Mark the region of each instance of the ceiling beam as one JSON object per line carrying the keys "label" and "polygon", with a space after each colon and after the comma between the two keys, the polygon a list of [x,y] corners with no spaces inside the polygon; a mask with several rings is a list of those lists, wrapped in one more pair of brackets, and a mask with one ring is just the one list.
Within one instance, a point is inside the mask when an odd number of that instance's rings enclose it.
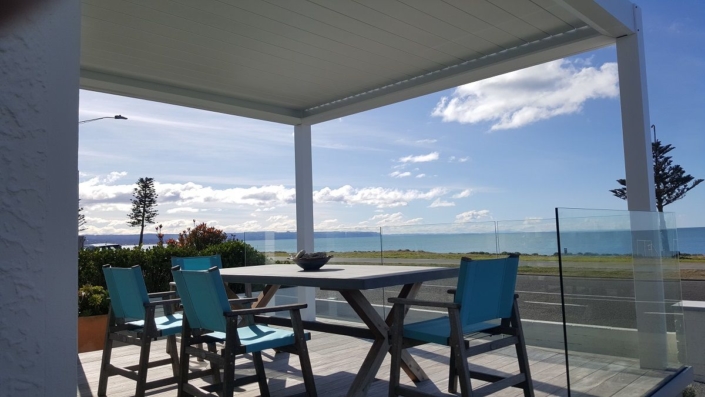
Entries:
{"label": "ceiling beam", "polygon": [[616,38],[632,34],[636,31],[633,8],[636,6],[627,0],[594,0],[590,1],[580,0],[553,0],[558,4],[565,8],[601,34]]}
{"label": "ceiling beam", "polygon": [[80,88],[95,91],[170,104],[200,109],[251,118],[292,125],[301,124],[301,111],[254,102],[221,95],[147,81],[81,68],[80,75]]}
{"label": "ceiling beam", "polygon": [[613,44],[615,39],[603,35],[589,27],[584,27],[573,31],[540,40],[477,59],[401,82],[310,109],[304,112],[303,122],[307,124],[316,124],[398,102],[462,85],[584,52]]}

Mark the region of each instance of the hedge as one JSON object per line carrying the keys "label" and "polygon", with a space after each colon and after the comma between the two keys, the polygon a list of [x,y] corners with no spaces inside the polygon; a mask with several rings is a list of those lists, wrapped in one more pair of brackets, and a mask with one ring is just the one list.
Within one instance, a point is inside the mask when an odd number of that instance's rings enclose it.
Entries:
{"label": "hedge", "polygon": [[[172,279],[171,272],[171,257],[206,256],[220,254],[224,268],[260,265],[264,265],[266,261],[265,255],[261,253],[245,242],[234,240],[207,247],[200,251],[193,248],[171,247],[155,247],[142,250],[138,248],[114,250],[83,250],[79,251],[78,280],[78,286],[90,285],[106,287],[102,271],[102,266],[108,264],[117,267],[130,267],[136,265],[141,265],[148,293],[169,290],[169,283]],[[242,292],[243,288],[240,284],[235,292]]]}

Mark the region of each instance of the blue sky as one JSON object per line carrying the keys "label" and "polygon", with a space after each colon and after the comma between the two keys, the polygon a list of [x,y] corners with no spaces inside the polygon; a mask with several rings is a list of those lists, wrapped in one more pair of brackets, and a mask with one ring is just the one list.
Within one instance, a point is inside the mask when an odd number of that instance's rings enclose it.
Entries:
{"label": "blue sky", "polygon": [[[613,46],[522,71],[321,124],[312,126],[315,229],[326,230],[402,225],[495,221],[530,221],[537,218],[552,218],[555,207],[626,209],[626,204],[607,191],[618,186],[615,180],[624,176],[623,150],[615,50]],[[175,233],[196,222],[205,222],[233,233],[255,230],[295,230],[295,213],[293,127],[273,123],[81,90],[80,120],[123,113],[129,120],[104,120],[80,125],[79,170],[79,192],[88,222],[85,234],[134,234],[140,230],[126,226],[132,189],[138,177],[154,177],[159,195],[158,218],[166,233]],[[675,146],[674,161],[695,177],[705,178],[705,49],[705,4],[699,0],[671,2],[635,1],[642,6],[646,43],[646,57],[651,123],[656,125],[658,138]],[[700,186],[665,210],[677,213],[678,227],[705,226],[705,186]]]}

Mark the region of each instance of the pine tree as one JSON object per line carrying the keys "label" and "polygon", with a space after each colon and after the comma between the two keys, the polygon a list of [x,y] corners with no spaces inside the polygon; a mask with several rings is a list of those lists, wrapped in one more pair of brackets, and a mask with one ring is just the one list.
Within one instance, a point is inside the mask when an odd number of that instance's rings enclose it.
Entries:
{"label": "pine tree", "polygon": [[[652,152],[654,168],[654,175],[656,204],[658,212],[663,212],[664,207],[676,201],[685,197],[686,193],[701,183],[703,179],[695,179],[692,175],[686,174],[683,168],[679,165],[674,165],[671,156],[666,155],[676,148],[669,144],[663,146],[659,140],[655,140],[652,144]],[[623,187],[616,189],[610,190],[616,197],[627,200],[627,184],[625,179],[618,179],[617,182]]]}
{"label": "pine tree", "polygon": [[128,215],[129,220],[128,224],[133,227],[141,227],[140,231],[139,246],[141,247],[143,243],[143,234],[145,225],[155,223],[154,219],[158,213],[156,209],[158,195],[155,190],[153,178],[140,178],[137,182],[137,186],[133,191],[132,207],[131,211]]}
{"label": "pine tree", "polygon": [[[83,212],[84,208],[83,207],[79,206],[78,211],[78,231],[79,233],[85,231],[86,227],[85,226],[86,224],[85,215]],[[80,198],[79,200],[79,205],[80,205]]]}

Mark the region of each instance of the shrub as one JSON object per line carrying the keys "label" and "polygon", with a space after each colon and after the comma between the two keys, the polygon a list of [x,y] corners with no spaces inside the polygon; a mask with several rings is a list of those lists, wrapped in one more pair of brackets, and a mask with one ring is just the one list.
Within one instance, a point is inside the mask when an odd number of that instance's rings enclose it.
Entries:
{"label": "shrub", "polygon": [[179,234],[178,241],[171,239],[166,243],[172,246],[187,247],[194,248],[199,251],[205,249],[210,246],[221,244],[227,240],[227,235],[223,230],[212,227],[208,227],[206,223],[202,223],[192,228],[194,229],[189,228]]}
{"label": "shrub", "polygon": [[155,247],[142,250],[138,248],[117,250],[93,251],[83,250],[79,251],[79,268],[78,277],[79,285],[89,285],[106,287],[102,269],[102,265],[109,264],[115,267],[129,267],[140,264],[144,276],[146,287],[149,292],[165,291],[169,289],[169,283],[172,279],[171,272],[171,257],[206,256],[220,254],[224,268],[245,266],[264,265],[266,259],[264,255],[245,242],[236,240],[228,241],[215,245],[211,245],[200,251],[192,247],[184,247],[173,245],[162,247]]}
{"label": "shrub", "polygon": [[109,307],[108,292],[101,286],[85,285],[78,289],[78,316],[83,317],[97,315],[107,314]]}
{"label": "shrub", "polygon": [[694,386],[692,384],[688,386],[683,390],[682,395],[684,397],[695,397],[697,396],[697,392]]}

